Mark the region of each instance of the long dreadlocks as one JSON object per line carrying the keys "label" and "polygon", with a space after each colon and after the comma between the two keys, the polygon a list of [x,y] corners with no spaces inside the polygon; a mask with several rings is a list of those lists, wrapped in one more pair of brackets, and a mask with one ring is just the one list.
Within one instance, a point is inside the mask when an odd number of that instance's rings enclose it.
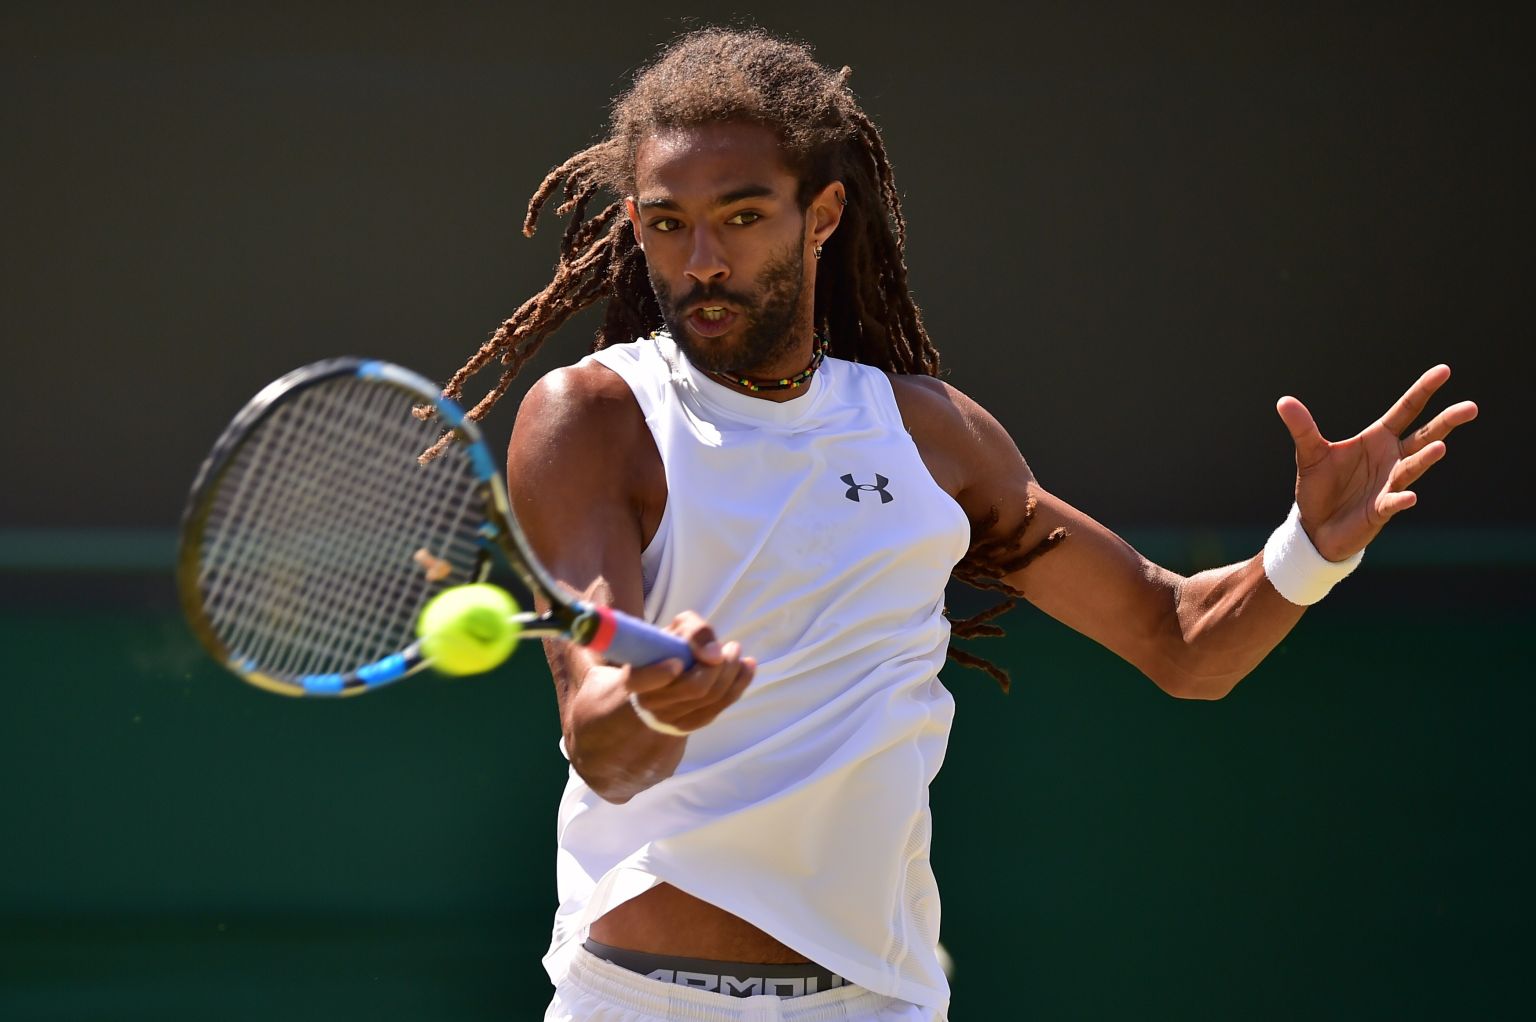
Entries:
{"label": "long dreadlocks", "polygon": [[[608,138],[568,158],[549,173],[529,201],[522,233],[532,236],[541,212],[559,189],[558,215],[569,217],[553,279],[512,314],[448,382],[443,394],[458,400],[467,381],[497,359],[503,368],[495,387],[467,413],[476,421],[487,414],[546,340],[574,315],[602,300],[607,307],[593,350],[643,337],[663,327],[662,314],[648,279],[645,260],[626,219],[622,197],[633,193],[636,150],[645,138],[663,129],[721,122],[759,123],[777,132],[785,162],[798,178],[801,209],[831,180],[843,181],[848,198],[842,221],[817,262],[813,324],[830,341],[830,354],[899,374],[939,375],[940,359],[910,293],[904,256],[906,225],[881,134],[848,89],[849,67],[834,72],[820,65],[806,47],[754,30],[706,29],[683,35],[639,73],[631,89],[614,101]],[[1022,543],[1033,505],[1015,535],[1006,540],[974,544],[953,576],[975,587],[1005,593],[1003,603],[951,625],[954,639],[1004,634],[992,620],[1015,604],[1021,594],[999,580],[1063,538],[1060,528],[1029,549]],[[987,671],[1007,690],[1008,674],[990,662],[952,646],[948,655],[957,662]],[[600,191],[616,198],[590,217],[588,207]],[[973,523],[973,532],[983,534],[997,521],[995,508],[990,523]]]}

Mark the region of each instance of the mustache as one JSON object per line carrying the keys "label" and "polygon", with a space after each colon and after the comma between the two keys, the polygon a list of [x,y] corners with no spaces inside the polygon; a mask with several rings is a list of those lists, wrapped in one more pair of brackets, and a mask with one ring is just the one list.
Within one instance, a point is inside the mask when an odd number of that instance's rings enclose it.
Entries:
{"label": "mustache", "polygon": [[752,303],[749,297],[731,291],[718,285],[710,286],[700,286],[692,287],[682,298],[670,303],[675,310],[710,301],[729,303],[743,309],[751,308]]}

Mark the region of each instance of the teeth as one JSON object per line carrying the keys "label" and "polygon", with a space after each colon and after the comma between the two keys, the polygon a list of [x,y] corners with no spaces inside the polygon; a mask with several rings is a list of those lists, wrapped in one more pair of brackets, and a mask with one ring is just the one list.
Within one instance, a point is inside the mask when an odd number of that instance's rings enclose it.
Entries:
{"label": "teeth", "polygon": [[726,310],[719,307],[700,308],[699,312],[700,316],[707,321],[717,321],[723,319],[726,315]]}

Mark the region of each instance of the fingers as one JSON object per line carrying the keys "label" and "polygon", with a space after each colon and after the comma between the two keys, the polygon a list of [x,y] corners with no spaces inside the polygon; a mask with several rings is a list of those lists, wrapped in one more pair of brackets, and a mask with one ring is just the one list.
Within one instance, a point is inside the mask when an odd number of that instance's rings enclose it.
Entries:
{"label": "fingers", "polygon": [[742,657],[740,645],[733,641],[724,644],[722,648],[724,655],[720,663],[713,665],[700,664],[685,672],[680,673],[667,685],[644,693],[644,705],[654,712],[669,711],[676,714],[689,712],[706,705],[721,703],[720,709],[729,704],[722,701],[742,676],[750,679],[754,665],[749,659]]}
{"label": "fingers", "polygon": [[634,696],[639,705],[660,722],[685,732],[696,730],[711,722],[723,711],[739,699],[755,675],[756,662],[750,658],[741,657],[739,644],[731,642],[723,646],[724,658],[719,665],[699,665],[675,676],[669,684]]}
{"label": "fingers", "polygon": [[631,666],[625,684],[626,690],[638,694],[644,694],[660,690],[673,683],[684,671],[683,661],[676,658],[671,658],[653,664],[642,666]]}
{"label": "fingers", "polygon": [[1450,377],[1450,366],[1440,364],[1426,371],[1403,395],[1381,419],[1382,424],[1393,433],[1400,436],[1408,431],[1412,424],[1423,411],[1431,397]]}
{"label": "fingers", "polygon": [[1306,407],[1295,397],[1285,396],[1277,402],[1276,409],[1295,443],[1298,468],[1306,468],[1319,460],[1326,454],[1329,445],[1320,433],[1312,416]]}
{"label": "fingers", "polygon": [[[697,613],[687,611],[676,616],[667,630],[689,641],[696,664],[715,665],[722,662],[723,650],[708,622]],[[633,667],[627,687],[635,693],[646,693],[665,688],[683,673],[683,663],[676,659],[669,659],[652,665]]]}
{"label": "fingers", "polygon": [[1417,501],[1416,494],[1412,491],[1400,491],[1381,494],[1377,501],[1377,510],[1383,519],[1389,519],[1399,513],[1415,505]]}
{"label": "fingers", "polygon": [[1426,445],[1416,453],[1399,461],[1392,471],[1388,486],[1391,491],[1403,491],[1412,485],[1434,464],[1443,458],[1446,452],[1446,446],[1443,441],[1435,441]]}
{"label": "fingers", "polygon": [[755,662],[745,661],[750,669],[742,673],[732,687],[722,697],[715,706],[705,705],[686,712],[678,720],[676,725],[679,729],[692,732],[710,723],[727,707],[735,703],[753,679],[755,668]]}
{"label": "fingers", "polygon": [[1477,405],[1470,401],[1463,401],[1444,409],[1428,424],[1402,438],[1401,447],[1404,456],[1414,455],[1433,442],[1442,441],[1456,428],[1475,419],[1478,413]]}
{"label": "fingers", "polygon": [[722,657],[722,650],[713,630],[706,620],[693,611],[685,611],[675,617],[672,624],[668,630],[688,640],[697,661],[708,664],[720,664]]}
{"label": "fingers", "polygon": [[1388,519],[1418,503],[1416,494],[1408,488],[1426,473],[1429,468],[1444,457],[1447,448],[1443,441],[1435,440],[1426,444],[1414,454],[1400,460],[1392,470],[1387,489],[1378,495],[1375,503],[1377,512],[1384,519]]}
{"label": "fingers", "polygon": [[743,655],[740,643],[733,641],[719,643],[706,620],[691,611],[675,618],[669,630],[687,639],[694,650],[696,664],[685,672],[680,661],[673,659],[644,667],[631,667],[626,685],[641,707],[660,722],[683,731],[696,730],[713,721],[718,714],[737,700],[755,676],[756,661]]}

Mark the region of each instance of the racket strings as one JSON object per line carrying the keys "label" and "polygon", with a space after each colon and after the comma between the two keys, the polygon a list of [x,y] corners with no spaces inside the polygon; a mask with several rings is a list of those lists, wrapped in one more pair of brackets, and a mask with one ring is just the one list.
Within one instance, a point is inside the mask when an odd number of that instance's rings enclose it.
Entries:
{"label": "racket strings", "polygon": [[[378,630],[388,626],[389,585],[400,573],[377,572],[370,560],[368,521],[389,501],[402,499],[393,484],[397,477],[385,470],[369,484],[367,466],[378,460],[385,437],[379,429],[377,403],[389,394],[374,388],[350,394],[341,391],[355,389],[340,385],[315,388],[311,423],[293,423],[291,427],[310,427],[308,438],[328,453],[329,468],[322,473],[309,472],[304,475],[303,529],[295,530],[306,556],[327,567],[329,575],[311,580],[330,595],[317,601],[305,594],[288,662],[273,665],[288,674],[329,673],[335,661],[356,666],[364,649],[378,648]],[[316,550],[315,535],[308,527],[321,515],[336,517],[336,526],[323,531],[324,543]],[[303,443],[306,438],[304,428],[294,428],[289,444]],[[377,537],[389,547],[391,535],[386,523]],[[294,606],[294,593],[284,594],[290,607]]]}
{"label": "racket strings", "polygon": [[[408,562],[389,563],[398,556],[401,522],[391,514],[410,513],[413,495],[399,473],[384,471],[373,477],[370,467],[389,460],[394,433],[388,419],[392,404],[398,409],[398,396],[391,388],[353,383],[326,389],[316,397],[329,399],[324,428],[326,442],[333,446],[342,475],[352,483],[341,527],[334,532],[331,567],[336,576],[319,581],[331,589],[333,598],[322,602],[300,631],[308,658],[289,669],[299,674],[322,673],[330,655],[351,666],[366,662],[367,651],[391,652],[409,641],[394,631],[400,623],[399,606],[409,599],[413,583],[420,573],[403,569]],[[320,490],[328,480],[316,479],[312,495],[321,502],[332,497]],[[379,553],[385,554],[382,565],[373,559]]]}
{"label": "racket strings", "polygon": [[[219,573],[210,577],[209,602],[214,605],[215,628],[228,627],[226,637],[232,649],[268,670],[293,673],[293,656],[309,650],[308,636],[324,607],[314,597],[315,569],[335,567],[336,545],[345,533],[332,522],[327,535],[319,535],[309,526],[316,516],[317,466],[343,480],[344,474],[334,472],[335,453],[327,450],[330,441],[318,436],[309,461],[294,454],[305,428],[326,429],[308,413],[317,395],[309,393],[307,400],[278,408],[244,444],[222,487],[242,513],[223,522],[210,521],[210,563]],[[227,542],[227,556],[218,557],[221,539]]]}
{"label": "racket strings", "polygon": [[[460,520],[475,487],[462,455],[442,472],[427,472],[413,461],[401,462],[402,455],[425,435],[397,389],[357,381],[351,389],[368,394],[363,400],[351,399],[347,407],[357,413],[358,422],[337,427],[337,440],[345,444],[349,429],[371,430],[372,447],[360,464],[365,489],[374,454],[404,469],[382,475],[374,489],[372,506],[359,502],[349,528],[344,530],[349,546],[347,564],[368,564],[381,542],[385,556],[378,570],[346,574],[344,596],[328,604],[313,630],[315,639],[345,636],[351,627],[353,644],[336,651],[350,665],[369,661],[375,652],[393,652],[409,642],[418,612],[430,594],[446,584],[469,579],[477,558],[460,556],[457,570],[434,582],[412,558],[416,550],[426,547],[429,551],[447,546],[442,509],[446,503],[460,507]],[[373,614],[357,614],[355,607],[369,603]],[[325,643],[315,640],[311,647],[318,652]]]}
{"label": "racket strings", "polygon": [[267,484],[282,445],[272,442],[283,423],[275,422],[270,433],[261,434],[263,442],[244,445],[217,496],[218,500],[205,531],[205,560],[203,578],[205,600],[215,627],[234,651],[262,651],[263,636],[277,630],[280,612],[272,593],[283,588],[285,565],[277,562],[269,563],[269,571],[256,575],[246,566],[260,562],[262,544],[268,527],[285,511],[281,501],[293,496]]}
{"label": "racket strings", "polygon": [[[346,575],[337,569],[346,529],[333,527],[323,535],[311,526],[320,511],[320,482],[315,463],[302,460],[294,451],[307,429],[327,430],[337,423],[311,422],[310,408],[296,404],[278,409],[246,445],[250,452],[249,486],[255,491],[244,520],[231,525],[243,540],[236,565],[243,569],[230,615],[236,629],[234,647],[269,670],[299,674],[305,667],[296,658],[305,653],[314,660],[313,636],[326,608],[316,598],[314,588],[320,581],[311,570],[325,567],[337,572],[327,584],[343,584]],[[313,454],[318,460],[324,451],[328,458],[318,463],[339,481],[346,475],[335,471],[329,438],[317,434]],[[317,388],[306,404],[318,403],[322,396]],[[350,496],[338,491],[338,500]]]}
{"label": "racket strings", "polygon": [[[389,541],[388,523],[374,535],[376,509],[411,496],[398,490],[399,474],[367,472],[380,446],[387,450],[387,435],[368,431],[380,420],[374,388],[330,402],[317,399],[332,396],[333,387],[317,393],[312,414],[287,416],[272,429],[274,465],[296,465],[293,445],[307,445],[309,472],[293,471],[282,488],[266,487],[269,527],[287,539],[290,555],[272,563],[288,562],[289,570],[270,572],[267,586],[252,589],[252,602],[266,605],[279,619],[268,637],[280,640],[290,658],[278,660],[273,649],[253,653],[253,658],[286,674],[326,673],[336,662],[350,666],[366,661],[375,649],[386,652],[400,645],[394,627],[402,599],[397,582],[406,575],[386,562],[385,572],[368,571],[373,540]],[[292,562],[313,568],[304,584],[295,584]],[[287,513],[271,513],[271,498],[280,496],[277,506]],[[327,516],[322,528],[315,528],[316,515]],[[321,449],[330,453],[328,458],[314,457]]]}
{"label": "racket strings", "polygon": [[[411,627],[429,595],[441,586],[469,580],[475,565],[475,551],[461,550],[457,561],[435,551],[452,548],[455,529],[463,525],[476,491],[461,449],[455,448],[451,471],[430,472],[418,464],[390,477],[384,491],[378,494],[373,513],[380,516],[372,527],[348,531],[354,541],[372,545],[374,528],[383,536],[400,538],[386,566],[384,583],[376,594],[377,612],[371,620],[378,627],[366,636],[371,650],[375,641],[392,652],[409,640],[409,630],[403,640],[394,630],[399,623]],[[424,432],[401,400],[405,395],[392,388],[359,384],[371,390],[370,398],[378,398],[377,416],[368,416],[375,424],[378,446],[392,458],[419,441]],[[450,564],[450,574],[434,581],[414,559],[415,551],[422,549]],[[346,603],[337,600],[322,635],[346,627]],[[365,600],[373,578],[355,578],[366,590],[354,595]],[[365,651],[360,646],[347,651],[353,658]]]}
{"label": "racket strings", "polygon": [[[304,389],[270,413],[244,443],[221,482],[204,528],[201,586],[212,627],[235,656],[268,673],[287,677],[345,672],[398,651],[411,641],[420,607],[440,588],[475,578],[483,557],[478,530],[485,519],[481,485],[459,444],[428,466],[417,465],[416,454],[438,431],[409,414],[418,397],[386,383],[340,378]],[[431,579],[412,558],[422,548],[451,566],[447,578]]]}

